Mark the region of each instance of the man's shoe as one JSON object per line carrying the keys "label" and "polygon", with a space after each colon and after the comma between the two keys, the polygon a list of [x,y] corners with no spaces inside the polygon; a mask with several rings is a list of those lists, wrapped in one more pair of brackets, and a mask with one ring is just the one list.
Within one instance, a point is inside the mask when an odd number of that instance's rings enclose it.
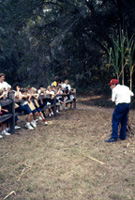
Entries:
{"label": "man's shoe", "polygon": [[127,138],[121,138],[120,136],[120,140],[125,140]]}
{"label": "man's shoe", "polygon": [[116,142],[118,140],[115,138],[110,138],[107,140],[104,141],[109,143],[112,142]]}

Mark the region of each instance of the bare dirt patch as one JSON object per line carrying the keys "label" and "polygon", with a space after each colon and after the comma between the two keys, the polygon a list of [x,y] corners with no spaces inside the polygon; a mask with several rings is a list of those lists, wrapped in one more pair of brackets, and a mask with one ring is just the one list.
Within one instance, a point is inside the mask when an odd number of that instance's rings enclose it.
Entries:
{"label": "bare dirt patch", "polygon": [[[111,144],[107,144],[103,141],[110,136],[111,130],[111,120],[113,109],[109,108],[95,107],[79,104],[78,102],[76,110],[71,110],[63,111],[55,118],[49,120],[49,124],[46,128],[41,121],[38,123],[38,127],[33,131],[28,131],[23,128],[15,134],[0,140],[0,199],[2,199],[12,192],[7,199],[18,200],[99,200],[135,200],[135,169],[134,165],[135,161],[135,143],[134,136],[128,137],[126,141],[121,141]],[[134,123],[135,119],[134,111],[130,111],[129,117]],[[24,126],[24,119],[20,118],[19,125]],[[132,122],[132,128],[134,128],[135,126]]]}

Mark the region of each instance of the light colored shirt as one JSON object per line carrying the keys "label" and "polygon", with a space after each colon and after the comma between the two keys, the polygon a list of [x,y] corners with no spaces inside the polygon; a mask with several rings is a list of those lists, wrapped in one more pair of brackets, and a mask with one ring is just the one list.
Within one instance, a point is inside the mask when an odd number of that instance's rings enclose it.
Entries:
{"label": "light colored shirt", "polygon": [[[23,106],[28,104],[28,100],[26,98],[22,98],[21,102],[22,107]],[[24,96],[22,93],[22,97]]]}
{"label": "light colored shirt", "polygon": [[66,89],[65,88],[67,87],[69,91],[71,90],[71,86],[69,84],[65,84],[65,82],[62,86],[62,88]]}
{"label": "light colored shirt", "polygon": [[118,84],[117,86],[112,89],[112,101],[115,102],[116,105],[120,103],[130,103],[131,101],[131,96],[134,96],[133,92],[128,88],[130,87],[126,87],[128,86]]}
{"label": "light colored shirt", "polygon": [[60,95],[64,93],[63,92],[62,90],[58,90],[56,94],[60,96],[57,96],[56,99],[58,100],[63,97]]}
{"label": "light colored shirt", "polygon": [[3,89],[7,90],[11,88],[11,84],[10,86],[7,82],[3,81],[4,82],[0,82],[0,89],[3,90]]}
{"label": "light colored shirt", "polygon": [[[17,91],[12,90],[16,93],[14,93],[16,98],[17,95]],[[20,91],[19,92],[19,97],[22,97],[22,95]]]}
{"label": "light colored shirt", "polygon": [[46,93],[52,95],[56,94],[55,93],[54,91],[48,91],[47,89]]}

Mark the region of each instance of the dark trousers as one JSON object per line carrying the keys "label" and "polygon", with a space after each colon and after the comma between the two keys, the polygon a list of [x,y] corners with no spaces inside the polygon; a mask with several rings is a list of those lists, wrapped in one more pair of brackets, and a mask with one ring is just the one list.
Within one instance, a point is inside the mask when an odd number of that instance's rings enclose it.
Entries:
{"label": "dark trousers", "polygon": [[128,117],[129,110],[130,104],[125,103],[122,103],[118,104],[115,108],[114,113],[113,111],[112,124],[112,133],[111,137],[117,139],[118,137],[118,129],[120,122],[121,124],[120,135],[120,139],[124,140],[125,138],[126,140],[126,132]]}

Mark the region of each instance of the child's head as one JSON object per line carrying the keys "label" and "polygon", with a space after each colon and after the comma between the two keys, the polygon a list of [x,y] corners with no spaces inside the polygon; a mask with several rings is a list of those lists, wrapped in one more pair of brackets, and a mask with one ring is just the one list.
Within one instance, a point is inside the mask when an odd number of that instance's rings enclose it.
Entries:
{"label": "child's head", "polygon": [[4,73],[0,73],[0,82],[3,82],[5,79],[5,74]]}
{"label": "child's head", "polygon": [[55,76],[54,80],[58,82],[59,81],[59,77],[57,76]]}
{"label": "child's head", "polygon": [[45,88],[44,87],[42,83],[40,86],[39,84],[39,89]]}
{"label": "child's head", "polygon": [[21,93],[23,94],[27,94],[28,90],[25,88],[21,88]]}
{"label": "child's head", "polygon": [[57,87],[60,89],[62,89],[62,86],[60,85]]}
{"label": "child's head", "polygon": [[14,83],[12,86],[13,90],[17,90],[18,86],[20,89],[20,84],[18,83]]}
{"label": "child's head", "polygon": [[56,90],[56,87],[55,86],[51,86],[51,90],[54,91]]}
{"label": "child's head", "polygon": [[69,84],[69,80],[65,80],[65,84]]}
{"label": "child's head", "polygon": [[47,90],[50,91],[52,90],[50,85],[49,87],[48,85]]}
{"label": "child's head", "polygon": [[31,91],[35,93],[37,92],[37,89],[34,87],[33,88],[32,86]]}
{"label": "child's head", "polygon": [[41,93],[45,93],[46,92],[46,88],[42,88],[40,89]]}

